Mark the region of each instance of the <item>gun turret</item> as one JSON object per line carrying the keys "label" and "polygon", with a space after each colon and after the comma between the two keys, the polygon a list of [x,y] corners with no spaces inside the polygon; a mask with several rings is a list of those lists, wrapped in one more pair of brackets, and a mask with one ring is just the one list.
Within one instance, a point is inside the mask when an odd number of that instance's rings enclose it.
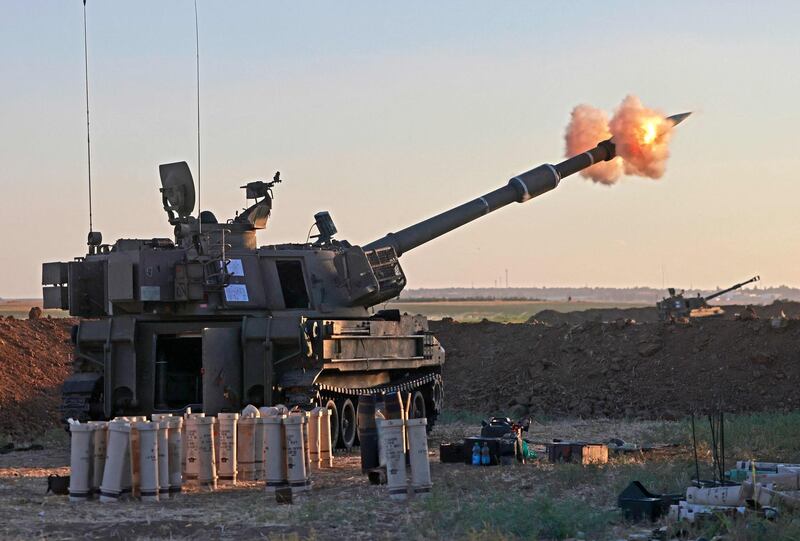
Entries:
{"label": "gun turret", "polygon": [[703,298],[707,301],[720,296],[724,294],[738,289],[746,285],[760,280],[760,276],[757,275],[746,281],[736,284],[728,288],[714,293]]}

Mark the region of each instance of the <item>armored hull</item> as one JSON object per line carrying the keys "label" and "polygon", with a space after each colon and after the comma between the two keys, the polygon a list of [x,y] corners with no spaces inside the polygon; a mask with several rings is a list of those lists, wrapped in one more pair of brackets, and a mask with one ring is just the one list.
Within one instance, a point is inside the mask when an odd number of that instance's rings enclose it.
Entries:
{"label": "armored hull", "polygon": [[[412,394],[416,414],[434,420],[441,409],[443,349],[429,332],[426,318],[387,311],[373,312],[358,300],[376,289],[343,272],[354,247],[335,244],[315,246],[311,244],[231,248],[201,263],[194,260],[193,248],[183,248],[168,239],[136,240],[127,239],[99,248],[77,262],[45,264],[45,280],[59,283],[48,287],[48,297],[64,297],[71,314],[86,317],[75,327],[75,374],[64,384],[63,416],[84,420],[129,415],[184,411],[188,407],[211,414],[240,410],[246,403],[260,406],[280,403],[305,406],[326,405],[333,411],[334,431],[340,446],[349,447],[355,443],[355,413],[359,395],[401,391]],[[384,259],[371,275],[389,266],[393,277],[403,276],[397,260]],[[212,237],[213,223],[205,228]]]}

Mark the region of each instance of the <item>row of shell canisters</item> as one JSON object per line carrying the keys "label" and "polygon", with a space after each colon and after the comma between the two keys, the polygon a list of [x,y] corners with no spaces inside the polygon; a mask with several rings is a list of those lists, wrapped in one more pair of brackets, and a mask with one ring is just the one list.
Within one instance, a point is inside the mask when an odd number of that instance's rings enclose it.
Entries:
{"label": "row of shell canisters", "polygon": [[311,471],[332,465],[330,430],[330,412],[325,408],[290,411],[283,406],[257,408],[248,405],[241,413],[221,413],[215,417],[188,412],[183,417],[170,414],[153,414],[150,420],[144,417],[120,417],[113,420],[81,423],[70,420],[71,441],[69,499],[78,502],[98,497],[101,502],[114,502],[123,497],[139,498],[143,501],[155,502],[181,492],[185,482],[210,491],[217,489],[218,482],[236,484],[238,480],[250,482],[264,482],[267,491],[289,490],[293,493],[308,491],[311,486]]}

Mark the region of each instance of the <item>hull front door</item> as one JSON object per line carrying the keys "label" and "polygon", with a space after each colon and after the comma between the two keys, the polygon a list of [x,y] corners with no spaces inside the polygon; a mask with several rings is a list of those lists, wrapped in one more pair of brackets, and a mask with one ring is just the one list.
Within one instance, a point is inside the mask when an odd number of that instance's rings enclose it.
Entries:
{"label": "hull front door", "polygon": [[218,328],[205,328],[202,333],[203,401],[203,412],[207,415],[215,415],[222,411],[238,411],[241,407],[241,340],[239,327],[222,327]]}

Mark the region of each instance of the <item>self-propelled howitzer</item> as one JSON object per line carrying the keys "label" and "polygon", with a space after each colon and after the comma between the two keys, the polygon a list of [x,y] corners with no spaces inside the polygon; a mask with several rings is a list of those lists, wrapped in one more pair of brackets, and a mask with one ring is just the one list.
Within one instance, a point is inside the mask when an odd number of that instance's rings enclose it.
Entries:
{"label": "self-propelled howitzer", "polygon": [[732,291],[739,289],[749,284],[760,280],[760,276],[757,275],[747,280],[711,294],[704,297],[698,293],[696,297],[685,297],[683,291],[677,294],[675,288],[668,288],[669,296],[657,302],[656,306],[659,313],[659,318],[663,321],[670,321],[679,318],[694,318],[723,316],[725,312],[722,307],[708,305],[708,301]]}
{"label": "self-propelled howitzer", "polygon": [[506,185],[458,207],[359,247],[335,238],[337,231],[327,211],[314,215],[318,233],[313,242],[262,246],[256,244],[256,231],[266,228],[273,204],[273,187],[282,180],[248,182],[244,187],[250,207],[223,223],[207,210],[194,217],[195,194],[192,176],[185,161],[160,166],[162,204],[174,229],[173,238],[123,239],[105,245],[99,232],[90,232],[88,254],[66,263],[44,263],[42,279],[45,308],[63,308],[81,319],[73,330],[74,373],[63,385],[62,416],[84,420],[165,412],[182,412],[187,407],[210,414],[241,409],[245,404],[327,405],[332,411],[332,436],[339,446],[350,447],[356,442],[356,407],[359,396],[400,391],[411,400],[412,415],[428,417],[431,426],[442,407],[444,350],[429,330],[425,317],[404,315],[395,310],[372,311],[373,307],[397,296],[407,283],[398,259],[403,253],[512,202],[523,202],[555,188],[561,179],[615,155],[614,142],[608,141],[555,165],[544,165],[512,178]]}

